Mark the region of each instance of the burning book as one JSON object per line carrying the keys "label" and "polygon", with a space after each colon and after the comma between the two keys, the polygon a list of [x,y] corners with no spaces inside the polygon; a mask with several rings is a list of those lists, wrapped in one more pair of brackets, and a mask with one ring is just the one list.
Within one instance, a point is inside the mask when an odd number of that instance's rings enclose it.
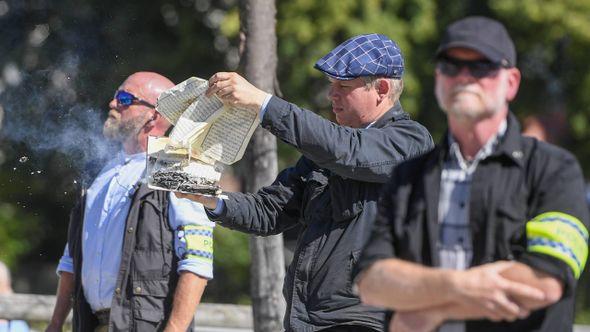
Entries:
{"label": "burning book", "polygon": [[209,81],[193,77],[162,93],[158,99],[156,109],[175,126],[169,137],[149,137],[148,145],[147,170],[146,174],[149,188],[156,189],[217,196],[221,193],[219,182],[223,165],[229,165],[241,159],[248,143],[259,122],[257,113],[226,105],[216,96],[205,96]]}
{"label": "burning book", "polygon": [[198,160],[192,159],[186,148],[175,148],[170,145],[170,138],[166,137],[149,137],[148,142],[147,168],[148,186],[153,189],[176,191],[185,193],[202,194],[215,196],[221,194],[221,189],[218,183],[221,176],[221,167],[205,163]]}

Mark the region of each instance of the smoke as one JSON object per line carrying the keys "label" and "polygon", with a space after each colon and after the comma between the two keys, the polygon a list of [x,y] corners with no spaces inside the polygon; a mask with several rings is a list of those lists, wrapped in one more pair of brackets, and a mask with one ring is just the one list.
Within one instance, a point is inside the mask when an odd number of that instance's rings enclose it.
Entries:
{"label": "smoke", "polygon": [[102,136],[103,119],[107,109],[100,109],[95,106],[84,103],[77,102],[78,96],[71,82],[72,74],[71,70],[62,70],[68,66],[61,66],[60,69],[38,71],[33,74],[21,73],[22,81],[18,86],[6,89],[0,96],[0,106],[4,111],[4,121],[2,131],[2,136],[13,144],[25,144],[32,156],[24,156],[30,159],[41,159],[56,153],[61,153],[67,156],[70,166],[81,172],[90,164],[107,159],[112,154],[114,145]]}
{"label": "smoke", "polygon": [[5,32],[0,39],[0,45],[4,51],[0,55],[0,112],[2,145],[0,149],[5,152],[7,165],[25,156],[29,161],[13,165],[19,168],[33,167],[37,170],[49,171],[51,164],[61,163],[57,168],[84,171],[89,164],[99,163],[113,155],[114,146],[102,136],[102,126],[107,110],[107,100],[103,100],[105,91],[105,77],[107,58],[100,50],[108,49],[102,43],[101,29],[95,22],[99,17],[86,2],[73,9],[69,3],[44,1],[24,2],[13,0],[0,0],[0,29]]}

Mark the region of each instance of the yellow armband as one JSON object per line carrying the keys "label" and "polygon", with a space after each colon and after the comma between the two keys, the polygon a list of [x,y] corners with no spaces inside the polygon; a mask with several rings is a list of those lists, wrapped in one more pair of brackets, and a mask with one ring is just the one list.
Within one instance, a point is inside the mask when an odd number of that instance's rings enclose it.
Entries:
{"label": "yellow armband", "polygon": [[212,227],[196,225],[185,225],[178,229],[178,237],[180,241],[184,243],[185,248],[184,253],[184,259],[189,258],[201,260],[211,264],[213,260],[213,229]]}
{"label": "yellow armband", "polygon": [[537,216],[526,224],[527,240],[528,241],[527,250],[531,252],[546,254],[556,258],[564,262],[571,268],[576,279],[578,279],[585,266],[588,254],[588,232],[585,226],[574,216],[559,212],[548,212]]}

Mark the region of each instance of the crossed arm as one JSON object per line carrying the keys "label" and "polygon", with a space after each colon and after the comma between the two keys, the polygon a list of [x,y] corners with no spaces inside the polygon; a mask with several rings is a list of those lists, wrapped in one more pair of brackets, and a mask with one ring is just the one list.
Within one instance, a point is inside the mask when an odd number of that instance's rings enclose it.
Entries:
{"label": "crossed arm", "polygon": [[521,263],[504,261],[487,264],[462,271],[440,269],[427,267],[393,258],[377,261],[372,265],[357,279],[361,300],[368,304],[396,310],[396,314],[390,325],[390,331],[433,331],[446,320],[487,319],[495,321],[506,320],[510,321],[528,316],[530,311],[547,306],[558,301],[561,297],[563,290],[562,283],[555,278]]}

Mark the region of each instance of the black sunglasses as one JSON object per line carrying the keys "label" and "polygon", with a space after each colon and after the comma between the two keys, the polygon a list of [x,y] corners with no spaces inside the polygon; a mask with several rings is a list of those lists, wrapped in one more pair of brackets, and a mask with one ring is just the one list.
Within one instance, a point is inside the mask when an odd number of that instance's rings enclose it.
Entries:
{"label": "black sunglasses", "polygon": [[461,60],[446,56],[442,56],[437,59],[437,67],[440,71],[443,74],[450,77],[454,77],[458,75],[463,67],[466,67],[473,78],[481,78],[495,76],[500,68],[503,67],[500,63],[492,62],[488,60]]}
{"label": "black sunglasses", "polygon": [[154,108],[156,107],[152,104],[144,100],[137,97],[130,93],[123,90],[120,90],[116,92],[115,97],[114,97],[117,102],[118,107],[119,106],[125,106],[127,107],[135,103],[135,104],[139,104],[150,107],[150,108]]}

